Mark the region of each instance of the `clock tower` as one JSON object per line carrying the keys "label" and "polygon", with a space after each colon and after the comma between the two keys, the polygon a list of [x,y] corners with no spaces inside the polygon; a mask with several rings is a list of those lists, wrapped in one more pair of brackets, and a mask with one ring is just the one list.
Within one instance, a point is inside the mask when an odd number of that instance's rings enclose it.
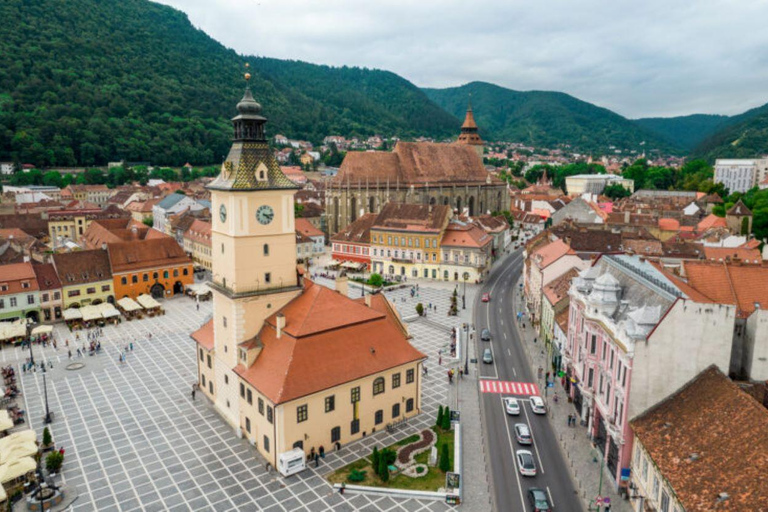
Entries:
{"label": "clock tower", "polygon": [[261,114],[261,105],[256,102],[248,85],[237,107],[238,115],[232,119],[234,127],[233,143],[219,175],[207,188],[211,191],[212,211],[212,266],[213,312],[215,395],[215,405],[234,428],[240,426],[238,387],[238,377],[233,370],[238,364],[238,344],[256,337],[267,317],[281,308],[300,293],[296,262],[294,195],[298,187],[283,174],[266,140],[264,127],[267,121]]}

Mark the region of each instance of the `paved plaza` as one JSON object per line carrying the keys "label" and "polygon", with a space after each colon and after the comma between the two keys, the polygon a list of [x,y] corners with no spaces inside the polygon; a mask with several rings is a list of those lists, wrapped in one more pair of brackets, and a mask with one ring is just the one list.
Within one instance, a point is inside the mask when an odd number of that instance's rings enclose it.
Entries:
{"label": "paved plaza", "polygon": [[[52,362],[54,367],[46,372],[49,405],[55,419],[51,427],[56,445],[66,450],[61,482],[77,489],[79,496],[72,506],[75,511],[188,510],[242,511],[253,510],[298,511],[338,510],[429,511],[449,509],[444,503],[432,500],[398,499],[384,496],[336,493],[321,476],[368,453],[374,444],[386,445],[433,424],[438,405],[448,403],[449,388],[445,370],[437,367],[438,351],[450,346],[450,326],[459,320],[446,317],[450,287],[423,288],[419,301],[436,305],[439,312],[427,319],[408,323],[414,345],[429,357],[423,391],[423,413],[392,434],[383,431],[327,455],[320,465],[287,479],[266,470],[264,460],[221,419],[201,393],[194,402],[190,392],[197,375],[194,343],[188,335],[210,317],[212,302],[201,303],[199,312],[190,298],[180,297],[163,302],[167,315],[105,327],[100,355],[77,357],[75,348],[86,343],[82,330],[80,342],[63,324],[55,327],[59,348],[33,346],[36,361]],[[26,409],[33,428],[42,435],[44,410],[43,372],[21,373],[22,394],[20,406]],[[405,289],[386,293],[404,316],[412,316],[416,302]],[[2,365],[25,361],[29,351],[8,346],[0,351]],[[68,338],[74,355],[70,361],[63,341]],[[128,347],[127,362],[120,363],[117,356]],[[67,370],[69,363],[85,363],[81,369]],[[359,296],[361,290],[350,286],[350,295]]]}

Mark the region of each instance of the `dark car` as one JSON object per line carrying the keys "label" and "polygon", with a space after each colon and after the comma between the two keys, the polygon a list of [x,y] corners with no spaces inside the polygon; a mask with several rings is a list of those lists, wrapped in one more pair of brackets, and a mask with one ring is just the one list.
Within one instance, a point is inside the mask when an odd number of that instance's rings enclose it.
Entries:
{"label": "dark car", "polygon": [[490,341],[491,339],[491,334],[489,330],[490,329],[484,328],[481,332],[481,340],[484,341]]}
{"label": "dark car", "polygon": [[547,494],[543,489],[537,488],[530,488],[528,491],[528,496],[533,512],[549,512],[552,510]]}

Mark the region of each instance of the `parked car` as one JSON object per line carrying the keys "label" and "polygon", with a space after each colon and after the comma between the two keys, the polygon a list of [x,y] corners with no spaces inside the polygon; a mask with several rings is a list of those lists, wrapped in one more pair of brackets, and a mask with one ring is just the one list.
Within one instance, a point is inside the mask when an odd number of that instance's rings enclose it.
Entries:
{"label": "parked car", "polygon": [[483,362],[487,364],[492,364],[493,362],[493,357],[490,348],[486,348],[483,353]]}
{"label": "parked car", "polygon": [[490,341],[491,339],[491,334],[489,330],[490,329],[484,328],[481,332],[481,340],[484,341]]}
{"label": "parked car", "polygon": [[531,451],[525,450],[516,450],[516,456],[519,470],[521,475],[526,476],[536,476],[536,468],[533,455]]}
{"label": "parked car", "polygon": [[547,494],[543,489],[537,488],[530,488],[528,491],[528,496],[530,504],[533,508],[533,512],[549,512],[552,510]]}
{"label": "parked car", "polygon": [[521,411],[520,407],[519,402],[516,398],[511,397],[507,397],[503,399],[505,409],[507,414],[512,415],[519,415]]}
{"label": "parked car", "polygon": [[532,445],[532,439],[531,432],[527,424],[523,423],[516,423],[514,426],[516,441],[521,445]]}
{"label": "parked car", "polygon": [[531,396],[530,399],[531,408],[533,413],[542,415],[546,413],[546,407],[542,398],[538,396]]}
{"label": "parked car", "polygon": [[486,292],[487,293],[483,293],[482,298],[482,302],[490,302],[491,298],[490,294]]}

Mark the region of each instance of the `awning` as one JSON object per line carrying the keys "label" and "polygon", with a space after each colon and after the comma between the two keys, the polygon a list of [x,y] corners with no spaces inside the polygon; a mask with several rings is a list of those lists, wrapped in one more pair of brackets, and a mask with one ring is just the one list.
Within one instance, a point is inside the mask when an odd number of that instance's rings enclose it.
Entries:
{"label": "awning", "polygon": [[20,442],[36,442],[37,438],[35,431],[28,429],[19,432],[15,432],[3,438],[0,438],[0,450],[1,450],[12,444]]}
{"label": "awning", "polygon": [[17,443],[0,450],[0,464],[6,464],[14,460],[17,460],[26,457],[32,457],[40,450],[35,442],[28,441],[23,443]]}
{"label": "awning", "polygon": [[88,305],[81,308],[80,309],[82,313],[82,319],[85,321],[90,321],[102,318],[101,311],[97,306]]}
{"label": "awning", "polygon": [[25,475],[31,472],[34,472],[36,468],[36,463],[32,457],[24,457],[9,462],[5,464],[0,465],[0,484],[5,484]]}
{"label": "awning", "polygon": [[41,325],[39,326],[34,328],[31,332],[31,334],[35,335],[50,334],[54,328],[50,325]]}
{"label": "awning", "polygon": [[82,319],[83,315],[82,311],[78,308],[67,308],[63,313],[63,317],[65,321]]}
{"label": "awning", "polygon": [[110,303],[103,303],[96,306],[100,312],[102,317],[106,319],[109,318],[118,317],[121,313]]}
{"label": "awning", "polygon": [[191,284],[186,286],[186,291],[192,295],[199,296],[204,296],[212,293],[212,291],[207,284],[204,283],[200,284]]}
{"label": "awning", "polygon": [[139,304],[146,309],[152,309],[160,307],[160,303],[150,296],[145,294],[143,294],[136,299]]}
{"label": "awning", "polygon": [[3,409],[4,410],[0,410],[0,432],[3,432],[13,427],[14,425],[7,411]]}
{"label": "awning", "polygon": [[19,321],[11,322],[0,322],[0,341],[8,340],[13,339],[19,337],[24,337],[26,334],[26,324],[24,320]]}
{"label": "awning", "polygon": [[126,312],[132,312],[137,311],[143,308],[135,301],[129,297],[125,297],[117,301],[117,305]]}
{"label": "awning", "polygon": [[342,267],[354,270],[358,270],[362,268],[365,264],[364,263],[350,262],[345,262],[340,264]]}

